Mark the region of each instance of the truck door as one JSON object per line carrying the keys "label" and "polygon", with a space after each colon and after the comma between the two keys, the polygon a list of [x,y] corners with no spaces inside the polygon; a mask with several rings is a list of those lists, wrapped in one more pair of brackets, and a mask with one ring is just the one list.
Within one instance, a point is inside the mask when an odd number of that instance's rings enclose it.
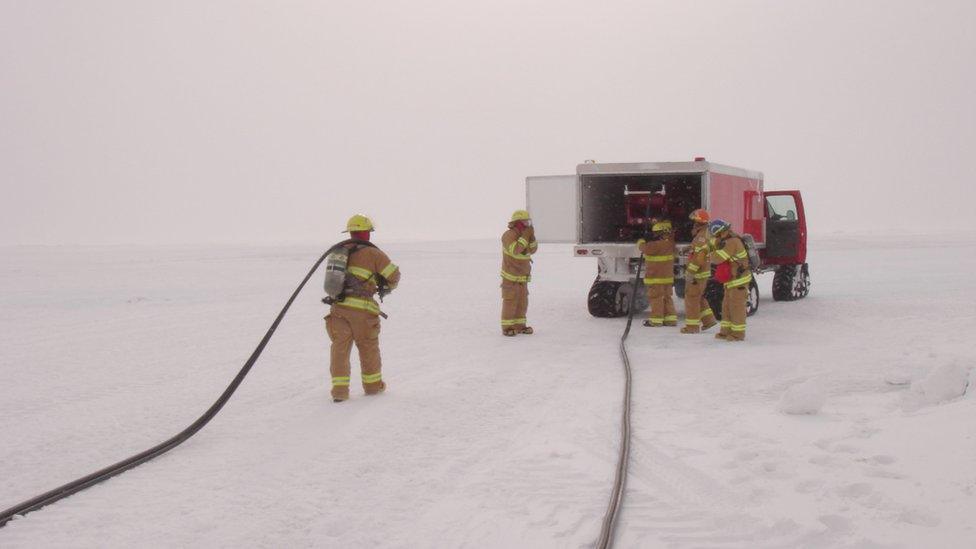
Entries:
{"label": "truck door", "polygon": [[801,195],[799,191],[770,191],[764,192],[766,232],[766,239],[765,258],[767,263],[774,264],[801,264],[805,262],[807,237],[805,219]]}
{"label": "truck door", "polygon": [[562,176],[531,176],[526,178],[526,204],[532,220],[536,238],[540,243],[577,243],[579,234],[579,190],[578,177],[574,175]]}

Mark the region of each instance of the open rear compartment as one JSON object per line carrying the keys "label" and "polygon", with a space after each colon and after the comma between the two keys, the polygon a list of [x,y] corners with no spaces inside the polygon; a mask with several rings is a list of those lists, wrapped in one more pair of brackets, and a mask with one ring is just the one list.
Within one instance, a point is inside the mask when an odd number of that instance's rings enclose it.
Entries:
{"label": "open rear compartment", "polygon": [[649,218],[667,219],[672,222],[677,243],[689,243],[692,239],[692,223],[688,217],[693,210],[702,207],[703,173],[666,174],[602,174],[582,175],[580,183],[581,195],[581,243],[635,242],[649,230]]}

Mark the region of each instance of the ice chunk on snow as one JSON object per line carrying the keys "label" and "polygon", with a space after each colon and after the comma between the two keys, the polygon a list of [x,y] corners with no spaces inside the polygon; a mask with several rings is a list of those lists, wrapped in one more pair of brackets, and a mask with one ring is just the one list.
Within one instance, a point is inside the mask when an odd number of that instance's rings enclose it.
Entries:
{"label": "ice chunk on snow", "polygon": [[919,405],[934,405],[960,397],[966,394],[971,377],[970,367],[954,363],[949,363],[936,367],[923,379],[913,384],[911,391]]}
{"label": "ice chunk on snow", "polygon": [[812,378],[808,380],[791,387],[784,393],[779,402],[777,409],[783,413],[792,414],[817,414],[826,402],[826,393],[823,383],[818,378]]}
{"label": "ice chunk on snow", "polygon": [[893,371],[885,376],[885,382],[894,386],[906,386],[911,384],[911,376],[909,373],[901,371]]}

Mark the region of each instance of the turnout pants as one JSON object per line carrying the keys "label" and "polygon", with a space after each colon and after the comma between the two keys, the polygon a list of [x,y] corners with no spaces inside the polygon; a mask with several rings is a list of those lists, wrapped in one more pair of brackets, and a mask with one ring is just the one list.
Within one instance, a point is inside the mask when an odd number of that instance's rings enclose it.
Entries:
{"label": "turnout pants", "polygon": [[726,287],[724,293],[722,307],[721,333],[726,335],[729,339],[744,340],[746,327],[746,307],[749,285],[747,284],[731,288]]}
{"label": "turnout pants", "polygon": [[330,369],[332,380],[332,397],[337,398],[348,398],[350,381],[350,356],[353,342],[356,346],[360,357],[362,384],[366,394],[376,394],[386,388],[381,375],[381,360],[379,346],[380,321],[379,317],[368,312],[334,305],[329,315],[325,317],[326,329],[331,340]]}
{"label": "turnout pants", "polygon": [[650,308],[649,320],[653,326],[662,326],[664,325],[673,326],[677,325],[677,316],[672,297],[673,291],[673,284],[655,284],[647,286],[648,297]]}
{"label": "turnout pants", "polygon": [[528,294],[527,283],[519,283],[506,280],[503,280],[501,284],[502,303],[501,318],[501,326],[502,332],[510,328],[520,331],[526,327],[526,316],[528,304]]}
{"label": "turnout pants", "polygon": [[684,300],[686,320],[686,326],[694,328],[699,328],[704,324],[710,326],[715,323],[714,314],[704,296],[704,291],[708,280],[698,280],[693,284],[686,284]]}

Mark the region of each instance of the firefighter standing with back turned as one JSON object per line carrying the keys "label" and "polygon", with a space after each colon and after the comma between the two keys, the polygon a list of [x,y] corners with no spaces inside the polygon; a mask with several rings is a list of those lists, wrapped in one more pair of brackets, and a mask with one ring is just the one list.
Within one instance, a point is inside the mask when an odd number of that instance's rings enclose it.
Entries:
{"label": "firefighter standing with back turned", "polygon": [[651,241],[640,239],[637,244],[645,262],[645,275],[644,282],[648,289],[648,297],[650,305],[650,316],[642,325],[650,327],[677,326],[677,316],[672,297],[674,278],[675,243],[671,232],[672,226],[669,220],[651,219]]}
{"label": "firefighter standing with back turned", "polygon": [[694,223],[692,231],[693,235],[686,268],[684,300],[686,321],[681,333],[688,334],[699,333],[717,324],[712,310],[704,296],[704,291],[711,274],[711,265],[709,259],[709,244],[708,223],[710,219],[709,213],[702,209],[696,209],[688,216]]}
{"label": "firefighter standing with back turned", "polygon": [[533,334],[533,329],[525,324],[528,302],[528,292],[527,285],[530,280],[531,266],[531,255],[537,251],[538,245],[535,238],[531,220],[527,211],[519,209],[512,214],[507,230],[501,237],[503,251],[501,274],[502,279],[501,286],[502,299],[501,324],[502,335],[513,336],[520,334]]}
{"label": "firefighter standing with back turned", "polygon": [[752,277],[747,250],[740,236],[732,231],[728,222],[718,219],[710,222],[707,230],[713,239],[711,261],[716,267],[715,277],[717,281],[724,283],[721,328],[716,338],[731,341],[743,341],[745,337],[748,290]]}
{"label": "firefighter standing with back turned", "polygon": [[387,389],[381,373],[381,361],[378,341],[380,330],[380,309],[373,296],[382,289],[381,296],[396,287],[400,279],[400,271],[384,252],[369,242],[370,234],[374,229],[372,221],[364,215],[358,214],[348,219],[346,231],[353,239],[342,245],[350,249],[342,298],[332,303],[330,313],[325,318],[327,331],[331,341],[330,369],[332,380],[332,397],[335,402],[342,402],[349,398],[351,348],[355,342],[360,358],[363,389],[367,395],[375,395]]}

